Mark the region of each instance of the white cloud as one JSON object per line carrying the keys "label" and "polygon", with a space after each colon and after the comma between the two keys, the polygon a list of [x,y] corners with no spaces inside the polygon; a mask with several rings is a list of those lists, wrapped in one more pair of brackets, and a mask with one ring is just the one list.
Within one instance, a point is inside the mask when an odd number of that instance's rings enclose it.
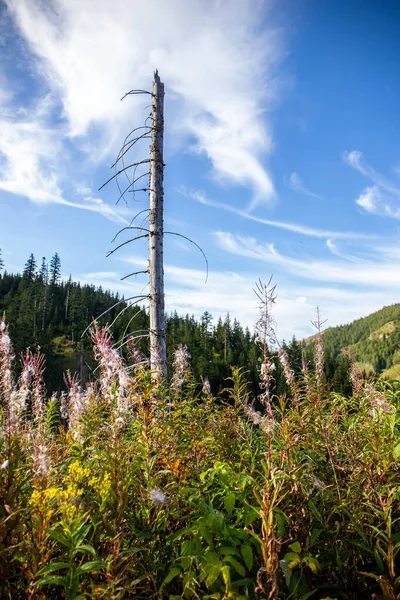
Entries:
{"label": "white cloud", "polygon": [[169,122],[174,133],[191,142],[193,150],[209,157],[217,178],[230,183],[252,186],[254,193],[252,207],[273,200],[275,194],[272,180],[263,163],[263,159],[272,149],[272,136],[264,110],[272,107],[278,95],[276,66],[283,55],[281,31],[273,26],[260,28],[261,12],[264,22],[270,4],[255,0],[208,0],[206,7],[203,0],[140,1],[120,0],[99,0],[95,1],[61,0],[45,3],[35,0],[7,0],[8,6],[23,36],[36,56],[36,69],[45,79],[49,88],[62,103],[66,132],[69,136],[81,136],[76,141],[83,149],[88,142],[85,136],[97,134],[100,143],[89,145],[97,158],[115,150],[128,123],[143,120],[143,102],[127,100],[118,102],[123,93],[131,88],[148,88],[152,71],[157,67],[166,85]]}
{"label": "white cloud", "polygon": [[[252,332],[258,316],[258,301],[253,292],[254,282],[260,277],[260,268],[256,264],[253,272],[248,271],[243,276],[227,271],[210,271],[207,284],[204,283],[204,271],[200,269],[187,269],[170,264],[165,267],[166,289],[166,309],[169,314],[175,310],[181,315],[192,314],[199,318],[206,310],[211,313],[215,321],[229,312],[232,319],[236,318]],[[327,326],[343,324],[382,308],[382,290],[374,291],[374,287],[348,290],[333,285],[305,285],[294,280],[284,282],[277,274],[273,279],[277,286],[278,297],[273,312],[277,325],[277,334],[280,339],[290,340],[294,334],[298,340],[315,332],[310,322],[315,316],[315,307],[319,305],[328,321]],[[106,289],[118,291],[126,296],[143,293],[144,276],[142,282],[124,282],[118,281],[119,274],[115,277],[110,278],[111,272],[103,279],[97,273],[92,281]],[[398,287],[393,286],[385,289],[385,302],[389,304],[398,300]],[[138,265],[146,264],[145,259],[133,256],[122,261]],[[89,283],[91,273],[76,278]],[[261,268],[261,277],[265,274]]]}
{"label": "white cloud", "polygon": [[400,188],[395,184],[386,178],[369,165],[365,160],[362,152],[357,150],[343,153],[343,158],[347,164],[360,172],[366,177],[372,180],[375,184],[389,192],[398,195],[400,194]]}
{"label": "white cloud", "polygon": [[400,219],[400,206],[398,202],[394,202],[392,198],[385,194],[381,190],[377,185],[373,185],[373,186],[365,188],[361,195],[356,199],[356,203],[368,213]]}
{"label": "white cloud", "polygon": [[354,239],[365,239],[373,237],[371,235],[355,232],[343,232],[320,229],[309,227],[305,225],[271,220],[258,217],[253,214],[230,205],[211,200],[206,197],[204,193],[198,190],[188,190],[182,186],[176,189],[181,194],[186,197],[193,199],[204,205],[233,213],[245,219],[295,233],[312,237],[321,238]]}
{"label": "white cloud", "polygon": [[232,254],[251,258],[281,267],[288,273],[301,279],[316,280],[328,283],[345,284],[357,286],[387,288],[400,292],[400,279],[398,275],[398,263],[379,260],[373,261],[361,260],[356,263],[346,263],[312,258],[306,259],[300,259],[286,256],[279,253],[272,244],[260,245],[254,237],[236,236],[230,233],[220,231],[215,233],[218,244],[224,250]]}
{"label": "white cloud", "polygon": [[342,154],[345,162],[371,180],[375,184],[364,189],[360,196],[356,199],[356,203],[368,213],[396,219],[400,219],[400,187],[379,173],[365,161],[363,154],[357,150]]}
{"label": "white cloud", "polygon": [[315,199],[324,200],[324,198],[308,189],[301,180],[300,175],[296,172],[292,172],[288,177],[284,177],[284,181],[285,185],[294,191],[303,195],[315,198]]}
{"label": "white cloud", "polygon": [[36,107],[26,116],[25,111],[8,109],[7,114],[0,116],[0,189],[17,195],[26,197],[37,204],[58,204],[96,212],[117,223],[124,224],[128,222],[124,215],[127,211],[112,207],[99,198],[88,195],[88,190],[77,191],[80,198],[76,202],[66,199],[61,186],[61,182],[67,175],[66,166],[68,162],[68,153],[63,143],[64,129],[58,130],[51,127],[49,123],[49,115],[54,107],[54,99],[49,95],[40,100]]}

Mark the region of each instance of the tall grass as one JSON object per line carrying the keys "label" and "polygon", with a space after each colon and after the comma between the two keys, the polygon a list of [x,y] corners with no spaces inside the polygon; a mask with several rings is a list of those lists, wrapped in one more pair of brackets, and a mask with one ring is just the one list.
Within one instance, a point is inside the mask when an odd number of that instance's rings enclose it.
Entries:
{"label": "tall grass", "polygon": [[93,339],[100,377],[83,391],[76,376],[66,375],[67,393],[47,399],[42,381],[44,359],[39,353],[22,356],[22,374],[17,382],[13,376],[15,359],[4,319],[0,327],[0,520],[0,598],[126,599],[278,599],[335,598],[400,600],[400,507],[399,384],[362,380],[354,367],[351,374],[355,394],[349,399],[328,391],[322,375],[322,338],[317,346],[317,368],[304,364],[302,376],[296,380],[284,352],[279,354],[293,394],[277,398],[270,394],[268,356],[264,356],[262,406],[248,395],[245,371],[234,368],[226,391],[218,398],[213,398],[206,381],[202,389],[191,378],[187,352],[180,347],[175,356],[175,372],[170,389],[157,383],[132,346],[134,363],[128,378],[125,364],[112,347],[108,329],[94,328]]}

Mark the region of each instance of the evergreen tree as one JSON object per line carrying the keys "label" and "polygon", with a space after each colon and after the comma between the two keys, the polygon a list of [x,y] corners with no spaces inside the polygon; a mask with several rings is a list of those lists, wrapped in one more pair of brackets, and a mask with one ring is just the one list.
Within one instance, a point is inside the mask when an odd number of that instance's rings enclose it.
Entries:
{"label": "evergreen tree", "polygon": [[43,284],[47,285],[48,284],[49,274],[48,265],[45,257],[42,257],[42,259],[40,271],[39,275],[41,280]]}
{"label": "evergreen tree", "polygon": [[31,253],[26,263],[24,268],[23,275],[24,279],[31,280],[33,280],[35,276],[36,272],[36,261],[33,254]]}
{"label": "evergreen tree", "polygon": [[60,280],[61,276],[61,261],[59,256],[57,252],[56,252],[51,259],[50,264],[50,280],[49,282],[51,287],[55,286]]}
{"label": "evergreen tree", "polygon": [[0,247],[0,273],[4,267],[4,262],[2,256],[2,251]]}

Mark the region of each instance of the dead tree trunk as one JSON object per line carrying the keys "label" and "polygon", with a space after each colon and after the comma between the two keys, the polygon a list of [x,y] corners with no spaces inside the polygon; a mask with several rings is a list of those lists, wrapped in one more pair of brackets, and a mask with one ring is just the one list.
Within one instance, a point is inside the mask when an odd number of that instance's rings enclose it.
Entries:
{"label": "dead tree trunk", "polygon": [[164,122],[163,112],[164,106],[164,85],[155,71],[152,90],[152,124],[150,162],[150,202],[149,225],[149,270],[150,288],[149,292],[150,306],[150,366],[161,380],[167,377],[166,349],[165,313],[164,290],[163,247],[164,230],[163,225],[163,173],[164,169],[163,156],[163,144]]}

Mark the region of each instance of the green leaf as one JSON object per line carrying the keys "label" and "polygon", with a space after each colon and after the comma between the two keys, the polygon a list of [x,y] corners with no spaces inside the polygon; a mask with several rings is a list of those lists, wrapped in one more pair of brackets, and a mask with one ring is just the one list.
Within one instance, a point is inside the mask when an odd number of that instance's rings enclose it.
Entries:
{"label": "green leaf", "polygon": [[36,581],[37,585],[60,585],[66,587],[67,583],[67,579],[66,577],[58,576],[52,575],[54,576],[49,576],[42,579],[37,582]]}
{"label": "green leaf", "polygon": [[81,544],[80,546],[75,549],[74,553],[81,552],[88,553],[95,557],[96,556],[96,552],[92,545],[88,544]]}
{"label": "green leaf", "polygon": [[222,556],[233,555],[237,554],[237,550],[235,548],[231,547],[220,547],[222,548],[218,548],[218,551]]}
{"label": "green leaf", "polygon": [[394,458],[396,459],[400,458],[400,443],[396,445],[394,449]]}
{"label": "green leaf", "polygon": [[91,527],[90,523],[89,525],[83,526],[79,529],[77,536],[75,540],[75,546],[80,546],[82,541],[84,540],[91,528]]}
{"label": "green leaf", "polygon": [[283,559],[279,561],[280,565],[281,568],[284,574],[286,584],[289,588],[292,574],[292,570],[289,567],[289,561],[284,559]]}
{"label": "green leaf", "polygon": [[37,572],[37,576],[43,575],[63,568],[68,568],[69,564],[65,562],[55,562],[49,564],[45,566]]}
{"label": "green leaf", "polygon": [[248,544],[243,544],[241,547],[241,553],[245,563],[248,570],[251,570],[253,565],[253,551],[250,545]]}
{"label": "green leaf", "polygon": [[301,596],[300,600],[306,600],[313,594],[318,590],[313,590],[309,592],[308,592],[302,596]]}
{"label": "green leaf", "polygon": [[300,554],[301,552],[301,546],[299,542],[297,541],[289,545],[289,548],[295,553]]}
{"label": "green leaf", "polygon": [[289,568],[292,569],[299,564],[300,564],[301,560],[299,555],[296,553],[290,552],[285,554],[284,559],[288,561],[289,563]]}
{"label": "green leaf", "polygon": [[315,573],[320,569],[320,565],[317,559],[313,557],[307,557],[306,562],[307,566],[311,569],[313,573]]}
{"label": "green leaf", "polygon": [[246,527],[252,524],[259,516],[259,511],[258,511],[255,509],[252,508],[246,512],[245,515],[245,525]]}
{"label": "green leaf", "polygon": [[104,565],[103,561],[90,561],[86,563],[85,563],[79,567],[78,567],[76,571],[77,575],[79,575],[83,573],[103,569]]}
{"label": "green leaf", "polygon": [[206,581],[205,582],[208,587],[211,587],[213,584],[218,578],[221,572],[222,563],[218,562],[219,563],[207,565],[206,569],[207,575]]}
{"label": "green leaf", "polygon": [[182,572],[180,567],[173,567],[165,578],[161,586],[161,588],[167,584],[169,583]]}
{"label": "green leaf", "polygon": [[232,491],[224,497],[224,506],[229,516],[231,516],[234,508],[236,499],[235,495]]}
{"label": "green leaf", "polygon": [[47,529],[46,532],[49,535],[54,539],[65,546],[68,547],[70,546],[70,542],[66,536],[62,533],[60,531],[49,529]]}
{"label": "green leaf", "polygon": [[224,565],[221,569],[221,573],[225,584],[228,589],[230,587],[231,579],[230,572],[230,568],[228,565]]}
{"label": "green leaf", "polygon": [[231,556],[226,556],[224,559],[225,562],[228,562],[233,566],[237,573],[243,577],[245,576],[245,570],[242,564],[237,561],[236,559]]}
{"label": "green leaf", "polygon": [[285,534],[286,528],[286,517],[283,512],[279,509],[275,509],[274,512],[274,516],[277,526],[277,536],[278,538],[282,538]]}

